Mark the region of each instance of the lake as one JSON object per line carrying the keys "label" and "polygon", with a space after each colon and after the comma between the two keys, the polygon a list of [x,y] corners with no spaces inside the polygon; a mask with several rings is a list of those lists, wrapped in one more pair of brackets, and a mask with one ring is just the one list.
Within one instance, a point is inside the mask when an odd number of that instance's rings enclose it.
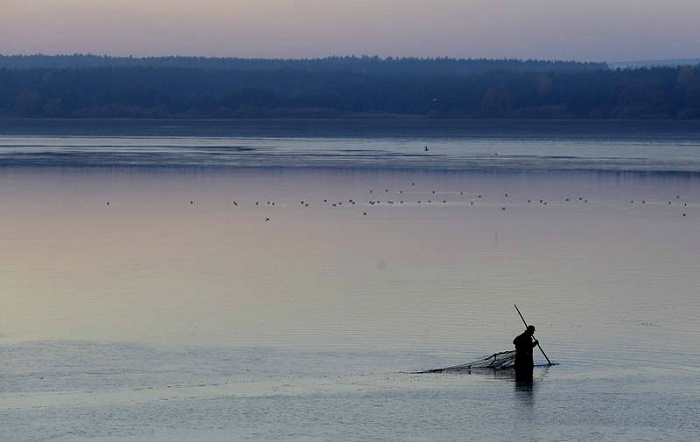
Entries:
{"label": "lake", "polygon": [[[573,122],[394,120],[316,121],[110,121],[0,120],[0,291],[4,303],[0,313],[0,440],[563,440],[693,440],[700,431],[700,329],[700,277],[697,264],[700,257],[700,124],[696,122]],[[547,368],[542,354],[536,354],[535,380],[524,388],[507,372],[411,374],[421,370],[456,365],[512,348],[512,339],[525,328],[513,305],[519,306],[554,365]]]}

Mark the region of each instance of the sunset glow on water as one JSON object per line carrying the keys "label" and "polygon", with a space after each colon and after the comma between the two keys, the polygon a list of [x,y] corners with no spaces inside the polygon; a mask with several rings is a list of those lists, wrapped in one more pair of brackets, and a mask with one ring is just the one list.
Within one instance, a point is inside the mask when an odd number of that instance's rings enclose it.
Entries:
{"label": "sunset glow on water", "polygon": [[[543,157],[554,170],[515,168],[517,141],[482,138],[297,138],[277,135],[266,138],[217,138],[214,144],[256,147],[231,154],[246,162],[246,151],[277,164],[287,160],[294,167],[209,166],[219,154],[198,152],[191,139],[176,139],[188,148],[172,147],[173,139],[129,137],[63,137],[47,134],[2,136],[0,145],[25,154],[23,166],[5,164],[0,175],[1,313],[2,439],[26,440],[53,437],[115,440],[258,439],[503,439],[688,438],[697,432],[698,301],[700,244],[696,235],[700,190],[697,172],[658,170],[673,163],[630,155],[648,171],[613,170],[619,162],[592,157],[590,151],[616,149],[615,141],[590,141],[588,164],[603,163],[592,170],[571,170]],[[505,349],[524,328],[512,304],[518,304],[556,367],[537,367],[532,390],[517,390],[511,377],[492,374],[416,375],[412,371],[460,364]],[[485,146],[508,154],[509,167],[451,169],[420,168],[415,158],[404,161],[412,167],[390,168],[381,153],[425,144],[448,151],[429,165],[464,154],[458,146]],[[301,167],[304,160],[331,157],[343,145],[377,158],[382,167],[367,167],[366,156],[350,167]],[[533,157],[571,149],[569,141],[526,137],[517,153]],[[144,144],[177,163],[196,157],[197,167],[155,167],[134,146]],[[64,167],[36,167],[42,157],[69,151]],[[698,148],[689,134],[670,143],[676,153]],[[124,163],[136,159],[138,166],[107,167],[105,158],[115,151]],[[618,152],[636,147],[623,139]]]}

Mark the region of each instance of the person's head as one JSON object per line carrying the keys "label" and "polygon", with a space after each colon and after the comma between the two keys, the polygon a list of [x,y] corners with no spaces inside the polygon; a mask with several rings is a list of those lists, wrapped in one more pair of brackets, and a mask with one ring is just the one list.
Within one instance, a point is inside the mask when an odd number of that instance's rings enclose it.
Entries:
{"label": "person's head", "polygon": [[533,335],[535,331],[535,327],[531,325],[529,325],[526,330],[527,333],[531,336]]}

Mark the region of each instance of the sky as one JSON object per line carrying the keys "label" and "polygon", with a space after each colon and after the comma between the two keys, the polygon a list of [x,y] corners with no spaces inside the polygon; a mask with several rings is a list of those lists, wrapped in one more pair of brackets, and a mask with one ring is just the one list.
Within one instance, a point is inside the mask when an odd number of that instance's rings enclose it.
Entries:
{"label": "sky", "polygon": [[87,53],[120,56],[161,56],[170,55],[279,58],[311,58],[335,55],[362,55],[434,57],[545,59],[607,61],[657,60],[700,57],[700,0],[313,0],[0,0],[0,54],[62,54]]}

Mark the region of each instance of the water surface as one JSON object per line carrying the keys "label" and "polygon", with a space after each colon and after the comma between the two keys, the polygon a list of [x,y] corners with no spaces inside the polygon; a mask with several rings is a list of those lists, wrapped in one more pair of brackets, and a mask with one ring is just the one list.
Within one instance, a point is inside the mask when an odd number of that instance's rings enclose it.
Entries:
{"label": "water surface", "polygon": [[[354,440],[584,439],[692,439],[698,434],[700,337],[698,208],[700,204],[700,176],[697,169],[698,137],[691,126],[633,124],[566,127],[537,123],[530,132],[519,123],[416,127],[410,124],[329,127],[307,122],[298,127],[211,123],[73,123],[3,123],[0,139],[0,292],[4,303],[0,313],[0,439],[192,440],[271,439]],[[509,374],[413,375],[410,371],[454,365],[511,347],[512,338],[523,330],[513,304],[518,304],[556,366],[537,368],[532,388],[520,388]]]}

